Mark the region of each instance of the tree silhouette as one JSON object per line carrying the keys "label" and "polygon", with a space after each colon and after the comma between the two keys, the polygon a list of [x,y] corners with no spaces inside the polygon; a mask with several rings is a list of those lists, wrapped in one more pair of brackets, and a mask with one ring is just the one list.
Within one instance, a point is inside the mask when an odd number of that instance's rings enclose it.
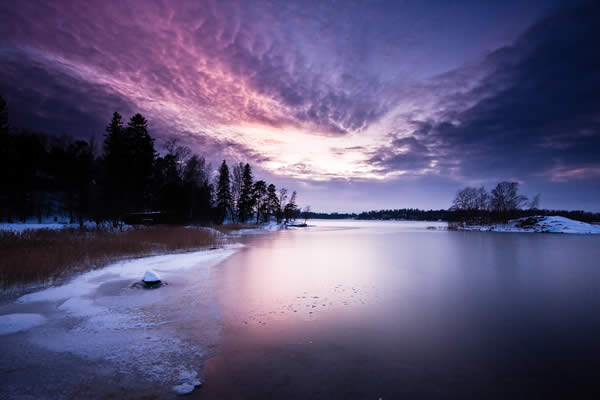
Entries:
{"label": "tree silhouette", "polygon": [[231,208],[231,204],[232,198],[231,193],[229,169],[224,159],[219,170],[216,192],[216,221],[219,225],[223,222]]}
{"label": "tree silhouette", "polygon": [[130,180],[130,186],[133,190],[132,196],[134,203],[130,205],[130,209],[143,208],[147,204],[146,191],[152,175],[153,165],[156,154],[154,147],[154,141],[148,133],[146,120],[141,114],[137,113],[128,121],[127,135],[129,159],[129,165],[131,169]]}
{"label": "tree silhouette", "polygon": [[492,190],[490,203],[492,210],[501,213],[507,212],[519,209],[527,203],[527,197],[518,193],[519,185],[517,182],[501,182]]}
{"label": "tree silhouette", "polygon": [[253,180],[252,173],[250,165],[247,162],[244,166],[242,177],[242,186],[240,194],[238,210],[240,222],[245,222],[252,216],[253,200]]}
{"label": "tree silhouette", "polygon": [[270,184],[267,188],[267,205],[268,215],[277,217],[280,210],[280,206],[276,188],[274,184]]}
{"label": "tree silhouette", "polygon": [[285,222],[287,223],[291,221],[295,220],[296,216],[297,208],[296,199],[297,195],[296,191],[293,191],[289,201],[285,206],[284,209],[284,214]]}
{"label": "tree silhouette", "polygon": [[233,222],[239,222],[239,210],[241,193],[243,185],[243,176],[244,166],[241,162],[233,166],[232,175],[232,212],[232,216]]}
{"label": "tree silhouette", "polygon": [[253,189],[253,202],[255,206],[256,214],[256,222],[257,224],[265,220],[268,216],[268,211],[267,188],[265,180],[259,180],[254,184]]}
{"label": "tree silhouette", "polygon": [[161,155],[155,153],[154,140],[149,133],[147,120],[139,113],[133,115],[125,127],[121,114],[114,112],[105,130],[101,158],[94,155],[94,141],[74,140],[68,136],[54,137],[41,133],[9,128],[6,102],[0,96],[0,168],[2,175],[0,182],[0,220],[12,222],[15,218],[24,221],[34,216],[40,222],[49,217],[68,216],[70,222],[78,222],[82,228],[86,220],[93,220],[99,225],[109,220],[118,228],[124,223],[159,222],[164,223],[223,222],[228,214],[242,222],[251,218],[255,209],[258,222],[263,221],[273,214],[283,215],[275,186],[261,180],[254,184],[250,165],[239,163],[233,167],[233,185],[224,159],[214,187],[210,182],[210,164],[184,146],[178,146],[175,140],[168,140]]}
{"label": "tree silhouette", "polygon": [[284,212],[288,195],[288,190],[285,188],[280,188],[278,201],[279,209],[277,212],[276,216],[277,218],[277,222],[280,223],[284,217]]}
{"label": "tree silhouette", "polygon": [[0,96],[0,135],[4,135],[8,134],[8,115],[7,104],[5,100],[4,100],[2,96]]}

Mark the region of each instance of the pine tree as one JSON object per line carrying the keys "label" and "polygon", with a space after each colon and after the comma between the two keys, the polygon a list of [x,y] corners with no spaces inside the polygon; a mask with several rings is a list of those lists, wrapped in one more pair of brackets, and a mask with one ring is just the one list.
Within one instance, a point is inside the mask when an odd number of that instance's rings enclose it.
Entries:
{"label": "pine tree", "polygon": [[118,112],[114,112],[112,119],[108,126],[106,128],[106,132],[104,143],[104,157],[107,167],[113,167],[118,161],[124,149],[123,125],[121,116]]}
{"label": "pine tree", "polygon": [[3,135],[8,134],[8,116],[7,105],[4,99],[0,95],[0,135]]}
{"label": "pine tree", "polygon": [[275,185],[270,183],[267,189],[267,193],[268,215],[271,216],[277,216],[280,209],[280,206],[278,197]]}
{"label": "pine tree", "polygon": [[130,170],[130,188],[133,192],[131,197],[135,201],[129,206],[132,210],[144,208],[146,204],[147,190],[152,175],[154,162],[156,155],[154,147],[154,140],[150,137],[147,127],[147,121],[141,114],[137,113],[129,121],[126,135],[129,158]]}
{"label": "pine tree", "polygon": [[216,215],[217,223],[222,224],[228,212],[231,210],[231,201],[232,201],[230,180],[229,169],[227,165],[224,159],[219,170],[219,174],[217,183],[216,200]]}
{"label": "pine tree", "polygon": [[268,215],[267,190],[266,184],[264,180],[259,180],[254,184],[253,189],[253,202],[255,206],[256,212],[256,222],[257,224],[261,222],[261,220],[265,220],[266,216]]}
{"label": "pine tree", "polygon": [[128,183],[127,177],[128,165],[127,143],[124,130],[121,116],[118,112],[114,112],[112,119],[106,129],[103,151],[105,190],[105,198],[104,200],[106,205],[105,216],[112,218],[114,225],[118,222],[120,215],[124,212],[126,199],[125,191]]}
{"label": "pine tree", "polygon": [[247,162],[244,167],[242,178],[242,185],[238,209],[239,209],[239,222],[245,222],[251,217],[253,205],[253,180],[252,173],[250,165]]}

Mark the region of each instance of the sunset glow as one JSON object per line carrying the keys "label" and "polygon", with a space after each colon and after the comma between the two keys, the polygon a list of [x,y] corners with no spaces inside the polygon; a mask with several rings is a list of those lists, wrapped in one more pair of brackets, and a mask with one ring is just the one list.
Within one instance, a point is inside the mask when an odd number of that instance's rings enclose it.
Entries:
{"label": "sunset glow", "polygon": [[[417,6],[417,2],[362,3],[347,9],[333,3],[216,1],[142,2],[131,0],[117,3],[99,2],[2,2],[0,89],[9,101],[15,123],[33,129],[42,128],[86,138],[101,136],[112,111],[130,115],[138,111],[146,115],[159,145],[172,137],[218,163],[222,158],[252,161],[265,175],[291,185],[332,182],[331,190],[344,181],[366,186],[388,183],[381,207],[408,187],[412,188],[404,206],[425,199],[415,195],[431,180],[445,188],[443,198],[426,200],[431,207],[445,206],[460,184],[489,184],[504,179],[517,179],[534,189],[551,186],[557,202],[572,180],[597,181],[598,153],[586,150],[598,146],[597,118],[586,92],[597,73],[595,68],[577,70],[577,78],[590,81],[589,85],[560,86],[568,80],[569,61],[591,54],[582,46],[565,46],[572,53],[555,60],[551,49],[553,26],[588,25],[556,1],[514,2],[493,5],[467,4]],[[535,42],[548,58],[544,65],[556,66],[546,74],[533,69],[533,53],[527,44]],[[308,192],[308,200],[316,205],[317,193]],[[591,205],[591,193],[577,206]],[[546,104],[541,98],[560,99],[560,103]],[[543,87],[548,92],[539,96],[534,87]],[[524,145],[516,149],[509,144],[516,140]],[[582,42],[570,34],[564,39]],[[511,161],[504,155],[515,151]],[[332,208],[325,200],[321,207]]]}

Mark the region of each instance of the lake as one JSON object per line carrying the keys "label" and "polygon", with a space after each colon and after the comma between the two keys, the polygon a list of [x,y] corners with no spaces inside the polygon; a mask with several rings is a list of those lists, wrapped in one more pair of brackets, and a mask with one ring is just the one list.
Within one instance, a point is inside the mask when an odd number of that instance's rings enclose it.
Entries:
{"label": "lake", "polygon": [[600,393],[600,236],[446,231],[442,222],[386,222],[309,220],[311,227],[241,238],[248,245],[213,269],[211,275],[223,324],[219,354],[207,362],[204,371],[206,384],[192,396],[211,399],[323,399],[342,398],[355,399],[442,398],[526,398],[571,397],[585,393],[595,399]]}
{"label": "lake", "polygon": [[[600,235],[447,231],[445,222],[315,221],[307,228],[290,228],[279,232],[245,233],[224,249],[127,260],[79,275],[63,285],[36,291],[0,305],[0,398],[174,398],[174,386],[196,372],[203,376],[205,384],[190,395],[196,399],[433,399],[460,398],[495,399],[600,398]],[[143,289],[138,282],[149,267],[155,269],[166,283],[159,289]],[[6,322],[14,319],[22,329],[12,329]]]}

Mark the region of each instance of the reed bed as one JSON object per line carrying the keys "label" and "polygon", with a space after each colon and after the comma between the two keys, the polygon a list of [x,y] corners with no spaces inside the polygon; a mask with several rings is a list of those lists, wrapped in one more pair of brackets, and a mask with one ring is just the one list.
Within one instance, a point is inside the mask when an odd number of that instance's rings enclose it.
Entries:
{"label": "reed bed", "polygon": [[189,251],[219,247],[223,245],[224,235],[215,229],[198,227],[168,226],[158,226],[132,229],[125,231],[73,229],[53,230],[27,230],[23,232],[0,232],[0,282],[4,288],[11,286],[54,281],[72,273],[101,267],[109,263],[124,259],[171,252]]}

